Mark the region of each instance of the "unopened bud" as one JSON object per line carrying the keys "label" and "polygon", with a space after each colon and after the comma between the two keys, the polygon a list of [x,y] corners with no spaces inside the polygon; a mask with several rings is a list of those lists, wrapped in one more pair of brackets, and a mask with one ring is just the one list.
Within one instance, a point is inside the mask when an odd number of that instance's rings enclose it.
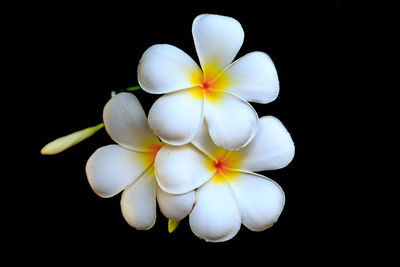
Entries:
{"label": "unopened bud", "polygon": [[180,222],[181,221],[176,221],[169,219],[168,224],[168,232],[171,233],[177,228]]}
{"label": "unopened bud", "polygon": [[98,131],[99,130],[104,127],[103,123],[98,124],[98,125],[81,130],[70,134],[59,138],[51,142],[46,145],[41,149],[40,153],[44,155],[52,155],[57,154],[75,145],[88,138]]}

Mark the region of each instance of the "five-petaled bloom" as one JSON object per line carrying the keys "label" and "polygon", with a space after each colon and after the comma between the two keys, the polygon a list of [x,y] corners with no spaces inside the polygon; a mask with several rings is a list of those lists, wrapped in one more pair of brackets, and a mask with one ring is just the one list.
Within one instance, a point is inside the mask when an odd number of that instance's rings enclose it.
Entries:
{"label": "five-petaled bloom", "polygon": [[294,155],[294,144],[290,135],[281,122],[273,116],[266,116],[259,119],[260,127],[254,139],[245,147],[237,151],[229,151],[215,145],[210,138],[206,126],[202,127],[199,133],[190,144],[177,147],[175,146],[165,145],[155,161],[156,176],[160,187],[167,192],[174,194],[182,194],[195,190],[197,197],[195,205],[189,216],[189,221],[192,231],[199,237],[209,241],[217,242],[229,240],[238,232],[242,223],[249,229],[255,231],[261,231],[271,226],[278,218],[283,208],[285,200],[284,192],[278,184],[266,177],[252,172],[257,171],[280,169],[290,163]]}
{"label": "five-petaled bloom", "polygon": [[149,112],[149,125],[160,138],[165,142],[172,145],[182,145],[188,143],[194,138],[201,127],[205,118],[211,138],[215,144],[228,150],[236,150],[248,144],[255,135],[258,128],[258,115],[251,105],[247,101],[262,103],[269,103],[277,97],[279,90],[278,77],[273,63],[269,56],[262,52],[252,52],[232,62],[242,45],[244,38],[244,32],[239,22],[232,18],[224,16],[204,14],[195,18],[192,28],[193,37],[201,68],[186,53],[174,46],[162,44],[152,46],[145,51],[140,61],[138,69],[138,80],[141,87],[147,92],[157,94],[165,94],[156,101]]}
{"label": "five-petaled bloom", "polygon": [[121,93],[112,97],[104,108],[103,117],[105,127],[110,136],[118,145],[110,145],[99,148],[89,159],[86,166],[86,171],[89,183],[96,194],[102,197],[111,197],[124,190],[121,199],[121,207],[124,218],[130,225],[140,230],[150,229],[156,221],[156,198],[161,210],[165,216],[179,220],[186,216],[191,210],[195,201],[195,191],[180,195],[171,195],[158,188],[154,172],[154,162],[164,144],[153,134],[149,128],[146,116],[138,100],[132,93]]}

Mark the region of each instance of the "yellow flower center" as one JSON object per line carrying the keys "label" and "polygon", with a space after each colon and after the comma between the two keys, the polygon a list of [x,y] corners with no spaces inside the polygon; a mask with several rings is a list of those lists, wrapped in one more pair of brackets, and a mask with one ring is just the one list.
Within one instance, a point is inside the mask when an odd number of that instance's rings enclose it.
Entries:
{"label": "yellow flower center", "polygon": [[209,169],[215,172],[212,178],[211,178],[213,182],[225,182],[228,180],[233,180],[237,176],[238,172],[234,170],[238,169],[240,162],[240,158],[237,152],[233,151],[228,151],[224,149],[219,148],[213,155],[214,159],[209,159],[207,163],[209,167]]}
{"label": "yellow flower center", "polygon": [[145,164],[148,165],[153,164],[155,160],[157,154],[160,149],[162,148],[163,144],[164,143],[159,144],[151,144],[147,146],[147,150],[151,152],[146,152],[142,153],[142,158]]}
{"label": "yellow flower center", "polygon": [[197,84],[192,90],[193,96],[197,98],[202,98],[204,95],[206,100],[211,101],[216,101],[220,99],[221,95],[221,90],[227,88],[228,84],[228,80],[227,76],[216,67],[212,65],[208,64],[208,65],[203,66],[203,72],[197,72],[192,74],[191,80],[192,84]]}

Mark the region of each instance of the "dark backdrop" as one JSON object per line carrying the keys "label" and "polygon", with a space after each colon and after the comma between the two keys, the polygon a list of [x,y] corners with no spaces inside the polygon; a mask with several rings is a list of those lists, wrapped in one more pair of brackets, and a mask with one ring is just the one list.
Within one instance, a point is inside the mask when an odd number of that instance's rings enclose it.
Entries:
{"label": "dark backdrop", "polygon": [[[326,263],[350,253],[353,236],[347,236],[344,247],[332,245],[341,237],[340,227],[350,228],[340,207],[346,194],[337,170],[342,158],[337,158],[337,139],[342,135],[346,125],[338,121],[346,104],[341,95],[348,65],[343,62],[351,46],[347,15],[348,6],[340,1],[319,1],[293,4],[251,3],[208,4],[202,1],[197,3],[187,1],[180,5],[147,3],[119,7],[94,4],[90,6],[70,5],[25,7],[19,18],[13,20],[21,24],[21,31],[14,33],[18,40],[15,46],[21,58],[16,62],[25,74],[14,82],[21,88],[18,96],[26,108],[23,116],[17,117],[24,130],[18,132],[19,146],[15,170],[23,171],[23,181],[17,181],[16,194],[10,202],[17,205],[9,222],[18,227],[9,247],[32,252],[28,254],[31,259],[52,261],[48,255],[56,256],[57,262],[68,260],[79,262],[82,256],[101,262],[116,259],[128,259],[132,265],[138,263],[139,259],[186,265],[201,261],[209,262],[241,259],[245,262],[261,261],[267,264],[289,260]],[[237,57],[256,50],[263,51],[270,55],[276,66],[280,80],[280,94],[274,102],[265,105],[253,104],[259,115],[274,115],[280,119],[292,135],[296,148],[294,160],[285,169],[261,173],[278,182],[286,192],[286,205],[278,221],[272,228],[258,233],[249,231],[243,225],[238,235],[228,242],[215,244],[202,241],[192,234],[187,219],[183,220],[177,230],[170,235],[167,230],[167,220],[159,211],[155,226],[150,231],[137,231],[126,223],[121,214],[118,195],[110,199],[102,199],[93,193],[87,181],[84,169],[87,159],[98,147],[114,143],[103,130],[75,147],[55,156],[43,156],[38,152],[47,142],[71,132],[102,122],[102,110],[112,90],[137,85],[136,73],[138,61],[145,50],[153,44],[166,43],[179,47],[197,60],[191,33],[192,20],[201,13],[211,13],[232,16],[242,24],[245,32],[245,41]],[[136,94],[147,113],[157,96],[137,90]],[[19,155],[27,148],[29,153],[21,159]]]}

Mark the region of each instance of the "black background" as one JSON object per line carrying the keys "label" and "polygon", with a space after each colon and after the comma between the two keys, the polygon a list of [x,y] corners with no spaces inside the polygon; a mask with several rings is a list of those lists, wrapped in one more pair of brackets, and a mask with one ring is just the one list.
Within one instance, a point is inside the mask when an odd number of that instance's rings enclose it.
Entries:
{"label": "black background", "polygon": [[[344,1],[322,1],[294,3],[237,3],[219,4],[199,1],[180,4],[135,3],[128,6],[115,6],[94,4],[90,6],[68,5],[26,7],[9,21],[9,25],[18,25],[18,31],[12,31],[14,66],[21,73],[14,80],[14,88],[19,88],[16,97],[24,112],[11,120],[21,129],[11,137],[15,144],[12,168],[19,174],[7,206],[13,215],[6,217],[13,235],[8,244],[9,248],[29,252],[26,257],[41,261],[52,261],[48,255],[56,256],[57,262],[76,261],[84,256],[90,260],[102,262],[125,259],[132,265],[143,259],[149,262],[160,261],[166,264],[190,264],[202,261],[207,263],[243,260],[248,263],[261,261],[267,264],[283,261],[329,263],[335,260],[340,261],[353,253],[352,246],[359,237],[342,206],[348,193],[342,185],[348,177],[339,176],[349,154],[338,146],[340,138],[352,139],[347,128],[351,123],[342,121],[348,101],[344,97],[348,72],[351,67],[356,27],[349,18],[350,8]],[[280,94],[274,102],[265,105],[253,104],[259,115],[273,115],[280,119],[292,135],[296,148],[294,160],[286,168],[262,173],[278,182],[286,193],[286,205],[278,221],[272,228],[258,233],[249,231],[243,226],[238,234],[230,241],[216,244],[203,241],[192,234],[186,217],[174,233],[168,234],[167,221],[159,211],[155,226],[150,231],[137,231],[125,222],[120,211],[120,195],[105,200],[94,194],[87,181],[84,169],[87,159],[99,147],[113,143],[104,130],[78,145],[58,155],[42,156],[39,151],[49,141],[74,131],[102,122],[102,110],[112,90],[137,85],[137,64],[143,52],[152,44],[165,43],[177,46],[197,60],[191,33],[193,19],[204,12],[232,16],[241,23],[245,32],[244,43],[236,58],[255,50],[267,52],[275,63],[280,81]],[[152,104],[159,96],[137,91],[136,95],[147,113]],[[341,246],[334,245],[341,240]]]}

